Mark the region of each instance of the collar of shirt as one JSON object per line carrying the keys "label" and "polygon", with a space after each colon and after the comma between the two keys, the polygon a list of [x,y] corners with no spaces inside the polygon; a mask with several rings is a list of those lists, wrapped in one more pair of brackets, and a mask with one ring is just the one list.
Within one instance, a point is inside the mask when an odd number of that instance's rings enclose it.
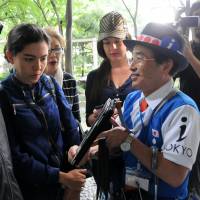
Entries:
{"label": "collar of shirt", "polygon": [[[155,107],[170,93],[173,89],[174,82],[172,78],[171,80],[166,83],[161,87],[157,90],[153,92],[153,93],[146,97],[145,98],[148,104],[148,106],[150,106],[153,111]],[[143,92],[141,95],[141,98],[145,97],[144,96]]]}

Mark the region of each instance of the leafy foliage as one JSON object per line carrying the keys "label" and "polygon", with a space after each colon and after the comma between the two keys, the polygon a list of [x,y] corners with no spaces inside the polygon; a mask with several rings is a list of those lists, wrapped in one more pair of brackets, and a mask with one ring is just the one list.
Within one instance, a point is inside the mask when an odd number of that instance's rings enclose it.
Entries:
{"label": "leafy foliage", "polygon": [[[11,28],[17,24],[24,22],[34,23],[39,25],[43,27],[48,26],[58,27],[62,26],[62,31],[65,36],[66,29],[66,22],[65,20],[67,0],[0,0],[0,21],[4,24],[4,28],[1,35],[0,34],[0,39],[5,41],[7,33]],[[99,19],[106,13],[112,10],[120,11],[127,20],[130,27],[134,27],[134,24],[129,14],[123,4],[121,0],[72,0],[72,16],[73,14],[72,23],[72,39],[83,38],[92,38],[97,37],[98,33],[99,25]],[[130,11],[133,16],[136,9],[135,1],[131,0],[126,0],[126,4]],[[87,56],[80,54],[74,63],[80,63],[79,67],[83,65],[83,61],[91,60]],[[138,13],[137,23],[139,30],[141,25],[141,18],[146,17],[146,13]],[[0,51],[2,52],[4,44],[0,43]],[[134,30],[130,30],[131,34],[133,35]],[[141,2],[141,8],[144,6]],[[54,3],[55,7],[52,7]],[[80,49],[82,48],[80,45]]]}
{"label": "leafy foliage", "polygon": [[[2,34],[6,35],[11,28],[17,24],[24,22],[35,23],[41,26],[57,26],[57,20],[56,15],[51,4],[50,0],[0,0],[0,10],[1,8],[0,16],[0,20],[4,25],[4,30]],[[91,5],[95,5],[93,0],[87,0],[83,1],[79,0],[75,0],[77,1],[73,1],[73,36],[76,38],[80,38],[93,37],[97,34],[98,30],[98,21],[101,15],[101,11],[96,9],[96,7]],[[66,4],[66,0],[54,0],[56,7],[57,11],[62,22],[63,29],[65,30],[66,25],[65,16]]]}

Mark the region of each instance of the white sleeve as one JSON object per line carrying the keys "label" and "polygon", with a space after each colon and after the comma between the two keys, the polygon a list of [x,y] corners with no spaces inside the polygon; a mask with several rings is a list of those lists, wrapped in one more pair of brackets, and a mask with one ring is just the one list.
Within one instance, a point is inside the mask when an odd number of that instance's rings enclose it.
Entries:
{"label": "white sleeve", "polygon": [[200,137],[200,115],[198,111],[196,109],[189,105],[186,105],[179,107],[172,112],[170,114],[166,119],[162,126],[162,130],[163,142],[162,150],[164,158],[173,162],[191,169],[196,159],[196,156],[198,148]]}
{"label": "white sleeve", "polygon": [[[122,125],[121,121],[119,116],[116,116],[118,117],[114,120],[120,125]],[[122,113],[123,115],[124,109],[124,103],[121,108]]]}

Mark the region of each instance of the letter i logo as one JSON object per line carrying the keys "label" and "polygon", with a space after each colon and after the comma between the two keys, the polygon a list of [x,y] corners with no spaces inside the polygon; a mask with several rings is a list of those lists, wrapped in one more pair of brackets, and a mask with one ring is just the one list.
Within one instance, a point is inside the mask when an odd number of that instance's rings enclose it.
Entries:
{"label": "letter i logo", "polygon": [[181,119],[182,125],[180,127],[180,134],[178,139],[177,142],[179,142],[185,139],[187,136],[184,136],[184,135],[186,128],[187,117],[182,117]]}
{"label": "letter i logo", "polygon": [[175,42],[176,41],[172,38],[167,47],[169,49],[171,49],[173,46]]}
{"label": "letter i logo", "polygon": [[161,47],[174,50],[175,51],[179,50],[179,45],[175,39],[168,36],[167,36],[163,38],[161,43]]}

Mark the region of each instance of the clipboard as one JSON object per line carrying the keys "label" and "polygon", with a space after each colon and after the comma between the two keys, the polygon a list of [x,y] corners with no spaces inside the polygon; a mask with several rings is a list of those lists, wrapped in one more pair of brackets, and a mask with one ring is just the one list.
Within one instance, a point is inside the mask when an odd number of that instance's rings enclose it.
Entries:
{"label": "clipboard", "polygon": [[110,119],[110,118],[113,114],[116,103],[119,100],[117,99],[111,99],[109,98],[105,103],[97,119],[91,127],[85,136],[80,145],[74,158],[72,159],[71,164],[71,165],[76,166],[80,163],[81,160],[89,149],[94,141],[97,137],[103,130],[104,123]]}

